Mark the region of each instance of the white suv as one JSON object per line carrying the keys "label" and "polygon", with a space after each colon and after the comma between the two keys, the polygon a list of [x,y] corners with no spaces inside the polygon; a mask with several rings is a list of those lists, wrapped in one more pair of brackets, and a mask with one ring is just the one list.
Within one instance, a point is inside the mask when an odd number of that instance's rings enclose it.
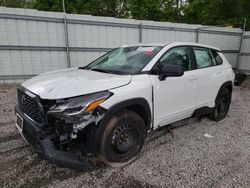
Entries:
{"label": "white suv", "polygon": [[23,83],[18,89],[18,104],[15,109],[17,117],[16,125],[22,136],[41,154],[51,161],[67,167],[82,168],[86,166],[85,159],[91,157],[96,157],[108,164],[126,163],[135,158],[142,146],[147,133],[158,128],[179,120],[193,116],[200,116],[207,115],[211,120],[219,121],[225,117],[229,109],[234,78],[234,74],[230,64],[218,48],[194,43],[183,43],[175,42],[167,44],[143,44],[119,47],[111,51],[84,67],[61,70],[42,74]]}

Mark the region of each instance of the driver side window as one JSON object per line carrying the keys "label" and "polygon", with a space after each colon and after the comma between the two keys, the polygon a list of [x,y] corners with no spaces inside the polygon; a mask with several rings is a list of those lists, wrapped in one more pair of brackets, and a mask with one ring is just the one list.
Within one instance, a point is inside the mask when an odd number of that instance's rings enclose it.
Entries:
{"label": "driver side window", "polygon": [[168,51],[161,57],[153,68],[153,73],[159,73],[162,67],[167,64],[171,64],[178,65],[184,67],[184,71],[191,70],[192,66],[191,64],[191,60],[190,51],[188,47],[176,47],[174,48],[173,48]]}

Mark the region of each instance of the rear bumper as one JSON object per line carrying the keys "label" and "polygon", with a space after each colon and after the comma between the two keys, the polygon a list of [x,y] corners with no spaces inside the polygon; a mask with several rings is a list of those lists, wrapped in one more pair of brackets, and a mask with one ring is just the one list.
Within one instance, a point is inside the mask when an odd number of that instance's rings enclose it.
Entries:
{"label": "rear bumper", "polygon": [[89,166],[86,162],[82,161],[78,155],[74,153],[60,150],[57,148],[49,137],[40,127],[40,125],[35,122],[26,115],[20,110],[18,106],[16,106],[15,109],[15,114],[17,113],[22,117],[23,121],[23,127],[22,131],[16,123],[16,125],[20,133],[26,142],[27,142],[34,148],[37,153],[45,158],[49,161],[56,164],[60,165],[60,166],[69,168],[82,170],[88,168]]}

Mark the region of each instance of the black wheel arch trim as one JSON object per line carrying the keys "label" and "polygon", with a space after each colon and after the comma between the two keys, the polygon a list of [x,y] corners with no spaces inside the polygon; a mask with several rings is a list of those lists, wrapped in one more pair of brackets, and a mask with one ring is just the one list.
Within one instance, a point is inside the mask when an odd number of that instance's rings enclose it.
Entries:
{"label": "black wheel arch trim", "polygon": [[[146,116],[142,117],[144,119],[145,123],[147,129],[150,128],[151,120],[151,110],[149,104],[146,99],[142,98],[132,98],[134,99],[129,99],[118,103],[114,105],[110,108],[109,108],[105,114],[105,115],[102,119],[100,123],[100,126],[104,126],[102,125],[108,122],[105,121],[108,121],[110,117],[119,111],[125,108],[129,108],[133,106],[137,106],[138,105],[143,108],[145,115]],[[133,109],[132,110],[133,112]],[[145,118],[146,117],[148,118]]]}
{"label": "black wheel arch trim", "polygon": [[192,115],[192,117],[198,118],[208,114],[212,112],[213,110],[214,109],[207,106],[205,106],[200,108],[199,108],[194,111]]}
{"label": "black wheel arch trim", "polygon": [[219,95],[222,90],[222,89],[227,88],[229,88],[230,92],[232,92],[233,86],[233,82],[231,81],[227,81],[221,85],[220,89],[219,89],[215,99],[215,103],[218,99],[218,97]]}

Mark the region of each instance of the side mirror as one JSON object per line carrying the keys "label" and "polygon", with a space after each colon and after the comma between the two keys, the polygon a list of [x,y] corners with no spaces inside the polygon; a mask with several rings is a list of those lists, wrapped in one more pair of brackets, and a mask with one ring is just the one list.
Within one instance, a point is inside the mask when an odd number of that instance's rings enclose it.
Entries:
{"label": "side mirror", "polygon": [[184,67],[177,65],[169,64],[167,64],[163,66],[159,75],[159,79],[160,81],[165,80],[166,77],[179,77],[183,75],[184,73]]}

